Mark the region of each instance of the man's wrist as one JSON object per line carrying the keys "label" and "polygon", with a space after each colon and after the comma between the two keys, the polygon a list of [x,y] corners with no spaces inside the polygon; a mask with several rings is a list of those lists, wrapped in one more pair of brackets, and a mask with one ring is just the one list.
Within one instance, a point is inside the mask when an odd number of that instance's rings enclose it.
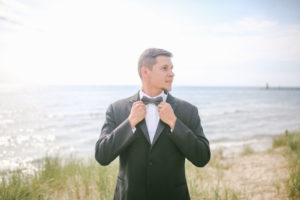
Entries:
{"label": "man's wrist", "polygon": [[130,124],[132,129],[137,125],[133,122],[135,121],[130,118],[128,118]]}
{"label": "man's wrist", "polygon": [[171,121],[170,125],[170,129],[173,130],[174,130],[174,129],[176,122],[177,118],[175,116],[174,120]]}

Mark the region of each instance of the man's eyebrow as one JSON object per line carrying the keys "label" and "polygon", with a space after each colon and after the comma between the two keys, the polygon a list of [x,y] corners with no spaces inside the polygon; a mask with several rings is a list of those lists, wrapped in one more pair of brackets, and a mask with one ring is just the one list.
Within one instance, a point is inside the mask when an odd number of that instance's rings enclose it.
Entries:
{"label": "man's eyebrow", "polygon": [[[165,64],[166,65],[159,66],[162,67],[169,67],[169,65]],[[171,66],[172,70],[174,67],[172,64]]]}

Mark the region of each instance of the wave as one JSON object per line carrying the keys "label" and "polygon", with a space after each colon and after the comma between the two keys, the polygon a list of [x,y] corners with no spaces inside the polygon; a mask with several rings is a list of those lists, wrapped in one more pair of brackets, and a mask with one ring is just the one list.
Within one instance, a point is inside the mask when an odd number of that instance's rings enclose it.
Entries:
{"label": "wave", "polygon": [[55,141],[56,137],[55,135],[41,135],[35,134],[37,135],[21,135],[5,136],[1,136],[0,139],[0,145],[6,147],[13,146],[22,145],[26,144],[30,146],[33,146],[41,144],[48,142],[52,142]]}

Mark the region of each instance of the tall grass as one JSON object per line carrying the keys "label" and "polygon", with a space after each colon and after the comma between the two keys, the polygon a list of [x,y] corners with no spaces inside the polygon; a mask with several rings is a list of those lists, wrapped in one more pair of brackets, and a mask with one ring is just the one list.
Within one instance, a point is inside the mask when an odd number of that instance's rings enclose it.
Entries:
{"label": "tall grass", "polygon": [[104,199],[102,200],[113,199],[113,189],[115,184],[117,169],[117,163],[113,163],[108,167],[101,167],[92,159],[87,162],[72,158],[65,160],[58,157],[47,157],[41,161],[40,160],[41,168],[32,175],[24,174],[20,171],[16,171],[7,177],[2,177],[2,180],[0,184],[0,199],[3,200],[20,199],[24,200],[41,199]]}
{"label": "tall grass", "polygon": [[[3,177],[0,186],[0,200],[23,199],[21,200],[44,199],[94,199],[109,200],[113,199],[114,190],[116,182],[117,170],[118,166],[117,161],[108,166],[103,167],[98,164],[92,159],[87,162],[84,162],[74,158],[66,159],[62,159],[58,157],[48,157],[40,161],[40,169],[32,175],[23,174],[22,171],[16,171],[9,175],[7,179]],[[187,178],[191,196],[193,200],[208,199],[222,200],[233,199],[241,199],[239,193],[231,189],[226,187],[221,183],[223,166],[218,163],[218,160],[223,157],[221,149],[214,154],[212,161],[209,165],[214,168],[216,173],[211,176],[209,172],[204,169],[197,168],[189,162],[186,163]],[[214,180],[217,180],[217,184],[213,183]]]}
{"label": "tall grass", "polygon": [[290,171],[290,177],[288,182],[289,196],[290,199],[300,199],[300,133],[294,133],[288,134],[288,132],[286,132],[286,134],[275,137],[273,141],[273,146],[274,148],[279,147],[286,147],[285,155],[288,159],[289,161]]}

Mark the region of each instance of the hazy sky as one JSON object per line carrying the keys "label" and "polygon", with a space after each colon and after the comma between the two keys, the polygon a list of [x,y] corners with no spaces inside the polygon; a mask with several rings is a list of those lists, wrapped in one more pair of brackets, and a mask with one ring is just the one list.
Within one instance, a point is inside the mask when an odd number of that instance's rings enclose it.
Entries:
{"label": "hazy sky", "polygon": [[137,68],[137,61],[139,56],[144,49],[151,47],[163,48],[170,51],[174,54],[173,62],[175,75],[174,85],[225,86],[264,86],[267,82],[272,86],[300,86],[300,0],[252,0],[244,1],[240,0],[212,1],[169,1],[111,0],[107,1],[91,0],[80,1],[72,0],[0,0],[0,83],[77,84],[111,84],[120,85],[124,84],[135,85],[140,84]]}

